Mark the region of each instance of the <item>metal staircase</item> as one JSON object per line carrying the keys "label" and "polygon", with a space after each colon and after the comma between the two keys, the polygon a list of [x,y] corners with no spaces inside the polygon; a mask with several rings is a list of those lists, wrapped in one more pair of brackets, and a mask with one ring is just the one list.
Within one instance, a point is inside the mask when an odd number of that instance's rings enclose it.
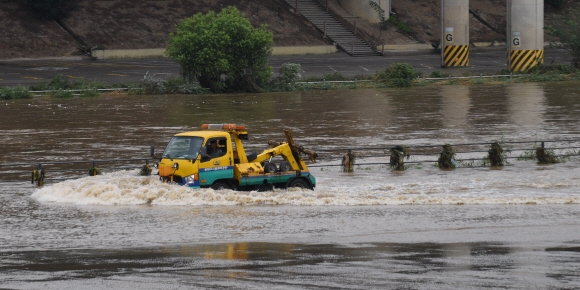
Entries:
{"label": "metal staircase", "polygon": [[298,7],[298,12],[313,24],[338,46],[341,49],[353,56],[376,56],[381,54],[378,51],[346,27],[338,20],[328,13],[325,8],[321,7],[318,3],[312,0],[284,0],[292,7]]}

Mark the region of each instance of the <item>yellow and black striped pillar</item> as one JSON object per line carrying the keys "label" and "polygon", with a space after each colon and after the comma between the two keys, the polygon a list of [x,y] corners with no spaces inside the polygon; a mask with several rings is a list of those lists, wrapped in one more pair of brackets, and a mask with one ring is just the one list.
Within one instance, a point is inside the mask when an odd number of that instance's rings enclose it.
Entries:
{"label": "yellow and black striped pillar", "polygon": [[539,64],[544,64],[544,50],[512,50],[510,58],[510,72],[517,72],[526,71],[530,69]]}
{"label": "yellow and black striped pillar", "polygon": [[444,47],[444,60],[443,67],[454,67],[469,66],[469,45],[450,45]]}

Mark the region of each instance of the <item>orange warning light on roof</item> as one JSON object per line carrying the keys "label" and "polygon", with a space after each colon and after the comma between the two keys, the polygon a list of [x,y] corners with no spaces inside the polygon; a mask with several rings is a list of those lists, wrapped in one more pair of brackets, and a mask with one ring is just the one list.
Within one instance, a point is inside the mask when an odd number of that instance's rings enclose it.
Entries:
{"label": "orange warning light on roof", "polygon": [[201,130],[223,130],[227,131],[231,130],[242,131],[246,130],[246,126],[242,125],[230,124],[202,124],[201,126]]}

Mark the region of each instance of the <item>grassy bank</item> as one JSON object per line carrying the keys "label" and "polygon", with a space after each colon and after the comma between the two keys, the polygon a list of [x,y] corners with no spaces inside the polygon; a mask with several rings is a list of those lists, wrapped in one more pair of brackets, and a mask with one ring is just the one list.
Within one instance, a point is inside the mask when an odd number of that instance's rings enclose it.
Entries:
{"label": "grassy bank", "polygon": [[[416,72],[414,68],[408,64],[396,63],[382,71],[378,72],[374,75],[360,75],[353,77],[347,77],[337,73],[303,79],[299,78],[300,66],[296,64],[290,64],[283,66],[278,77],[273,79],[268,87],[264,88],[263,92],[345,89],[372,88],[388,88],[422,86],[457,85],[476,85],[529,82],[545,82],[575,80],[580,80],[580,71],[569,65],[540,65],[527,72],[518,74],[511,74],[504,70],[492,75],[483,75],[452,77],[440,71],[433,71],[428,77]],[[143,81],[138,83],[106,84],[96,80],[71,80],[63,75],[59,75],[49,81],[28,87],[19,86],[15,87],[0,87],[0,99],[29,99],[39,95],[57,98],[94,97],[104,94],[117,94],[152,95],[161,94],[209,94],[209,90],[201,87],[198,83],[189,83],[181,78],[160,78],[153,75],[145,75]]]}

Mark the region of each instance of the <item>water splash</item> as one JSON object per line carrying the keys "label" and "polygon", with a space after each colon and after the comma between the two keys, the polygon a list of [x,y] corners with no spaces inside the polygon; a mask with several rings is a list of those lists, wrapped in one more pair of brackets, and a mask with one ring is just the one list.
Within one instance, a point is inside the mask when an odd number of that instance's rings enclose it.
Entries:
{"label": "water splash", "polygon": [[[373,182],[355,184],[328,182],[331,186],[319,185],[314,191],[297,189],[279,190],[264,192],[239,192],[230,190],[194,189],[161,183],[156,177],[146,177],[138,176],[137,171],[119,171],[98,176],[69,180],[44,187],[36,191],[31,197],[41,202],[67,203],[81,205],[141,205],[146,204],[172,206],[258,205],[262,204],[273,205],[321,206],[326,205],[429,205],[500,204],[580,204],[580,196],[572,193],[579,185],[577,181],[558,181],[543,183],[528,183],[524,181],[515,181],[511,183],[489,179],[473,180],[469,182],[448,182],[428,180],[382,184]],[[513,187],[533,189],[513,192]]]}

